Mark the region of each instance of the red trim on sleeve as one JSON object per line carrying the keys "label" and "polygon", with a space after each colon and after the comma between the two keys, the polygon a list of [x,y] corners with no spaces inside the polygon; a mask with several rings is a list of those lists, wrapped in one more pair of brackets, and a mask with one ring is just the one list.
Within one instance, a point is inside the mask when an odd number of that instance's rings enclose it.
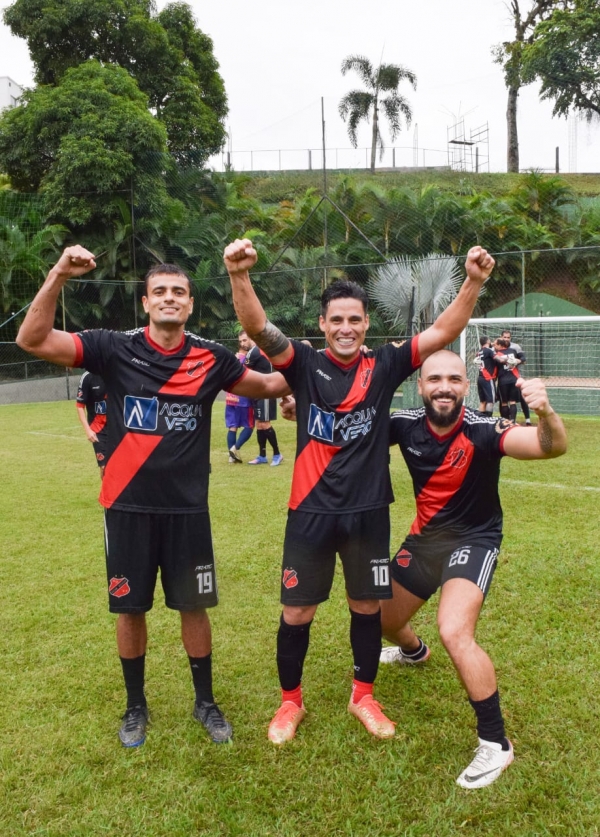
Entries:
{"label": "red trim on sleeve", "polygon": [[418,345],[419,341],[419,335],[415,335],[411,340],[411,361],[414,369],[417,369],[421,367],[422,363],[421,357],[420,357]]}
{"label": "red trim on sleeve", "polygon": [[506,455],[504,448],[504,441],[508,433],[512,430],[518,427],[518,425],[514,424],[505,430],[500,438],[500,445],[499,443],[500,450],[503,455]]}
{"label": "red trim on sleeve", "polygon": [[295,351],[294,346],[292,342],[290,342],[292,349],[292,354],[286,362],[282,364],[274,364],[272,360],[270,361],[274,369],[280,370],[281,369],[285,369],[289,367],[294,359],[295,355]]}
{"label": "red trim on sleeve", "polygon": [[75,346],[75,350],[76,354],[75,361],[72,367],[81,367],[83,364],[83,344],[78,334],[71,333]]}

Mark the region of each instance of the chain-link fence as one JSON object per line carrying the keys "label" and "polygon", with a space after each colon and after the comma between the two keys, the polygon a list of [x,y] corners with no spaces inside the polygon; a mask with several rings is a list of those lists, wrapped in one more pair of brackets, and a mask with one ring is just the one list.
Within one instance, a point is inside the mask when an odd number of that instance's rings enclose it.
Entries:
{"label": "chain-link fence", "polygon": [[[405,336],[427,326],[448,301],[447,273],[454,265],[461,269],[470,245],[481,244],[495,254],[496,266],[475,309],[478,317],[563,316],[600,313],[600,198],[577,198],[555,179],[534,175],[510,196],[477,192],[477,179],[435,185],[381,178],[357,182],[344,175],[323,182],[290,175],[255,178],[211,174],[167,160],[145,175],[144,189],[121,190],[117,195],[66,195],[64,205],[89,203],[90,219],[88,226],[71,229],[44,204],[43,197],[0,192],[0,401],[23,400],[21,390],[34,391],[33,381],[54,377],[63,382],[63,394],[68,396],[65,372],[26,355],[13,342],[28,305],[63,246],[76,240],[98,254],[96,272],[67,284],[59,300],[55,327],[73,331],[94,327],[130,329],[146,322],[141,303],[141,280],[147,269],[158,262],[176,262],[188,271],[194,288],[194,309],[187,328],[234,349],[237,331],[229,281],[221,263],[223,247],[235,237],[250,237],[260,255],[252,279],[269,317],[288,335],[311,340],[316,347],[324,346],[318,323],[320,295],[327,284],[343,275],[366,287],[372,296],[370,345]],[[404,307],[383,306],[375,291],[384,274],[403,289]]]}

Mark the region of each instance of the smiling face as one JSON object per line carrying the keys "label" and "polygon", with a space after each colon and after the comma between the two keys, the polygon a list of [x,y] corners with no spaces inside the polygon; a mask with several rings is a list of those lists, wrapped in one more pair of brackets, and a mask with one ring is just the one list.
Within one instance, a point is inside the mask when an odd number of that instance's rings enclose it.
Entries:
{"label": "smiling face", "polygon": [[349,297],[333,299],[329,302],[324,316],[319,317],[319,327],[324,334],[330,350],[334,357],[342,363],[349,363],[357,356],[365,340],[366,333],[369,327],[369,317],[365,312],[363,304],[360,300]]}
{"label": "smiling face", "polygon": [[145,312],[149,315],[151,324],[157,326],[174,326],[181,327],[186,323],[193,310],[193,300],[191,296],[189,283],[185,276],[156,273],[147,280],[147,296],[142,296],[142,301]]}
{"label": "smiling face", "polygon": [[418,381],[418,391],[422,398],[427,417],[434,428],[446,431],[454,426],[458,420],[463,405],[464,399],[469,390],[469,383],[464,363],[459,356],[452,352],[444,350],[435,353],[425,360],[422,366],[421,375]]}

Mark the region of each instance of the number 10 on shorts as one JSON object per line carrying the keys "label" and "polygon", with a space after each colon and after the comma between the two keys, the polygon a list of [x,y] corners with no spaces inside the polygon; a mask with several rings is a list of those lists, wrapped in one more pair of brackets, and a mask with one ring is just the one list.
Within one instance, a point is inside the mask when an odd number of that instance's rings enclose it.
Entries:
{"label": "number 10 on shorts", "polygon": [[376,565],[371,567],[374,577],[374,586],[389,586],[389,564],[384,564],[382,565]]}

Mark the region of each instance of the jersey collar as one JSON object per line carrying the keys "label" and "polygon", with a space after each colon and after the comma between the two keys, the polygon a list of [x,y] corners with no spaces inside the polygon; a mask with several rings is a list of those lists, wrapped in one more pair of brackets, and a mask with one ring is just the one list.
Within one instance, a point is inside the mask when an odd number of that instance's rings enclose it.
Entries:
{"label": "jersey collar", "polygon": [[332,362],[340,368],[344,370],[350,369],[356,365],[360,362],[361,354],[360,350],[355,359],[346,364],[343,363],[336,358],[335,357],[328,347],[325,350],[325,354],[331,362]]}
{"label": "jersey collar", "polygon": [[149,326],[145,326],[144,331],[145,337],[150,346],[155,350],[164,355],[171,355],[175,354],[180,351],[183,347],[185,342],[185,334],[186,333],[182,334],[181,342],[174,348],[170,350],[166,350],[158,344],[150,337],[149,330]]}
{"label": "jersey collar", "polygon": [[446,433],[442,434],[437,433],[433,428],[428,418],[426,418],[426,425],[428,430],[437,441],[445,441],[450,438],[460,430],[464,419],[465,411],[464,403],[456,423],[453,428]]}

